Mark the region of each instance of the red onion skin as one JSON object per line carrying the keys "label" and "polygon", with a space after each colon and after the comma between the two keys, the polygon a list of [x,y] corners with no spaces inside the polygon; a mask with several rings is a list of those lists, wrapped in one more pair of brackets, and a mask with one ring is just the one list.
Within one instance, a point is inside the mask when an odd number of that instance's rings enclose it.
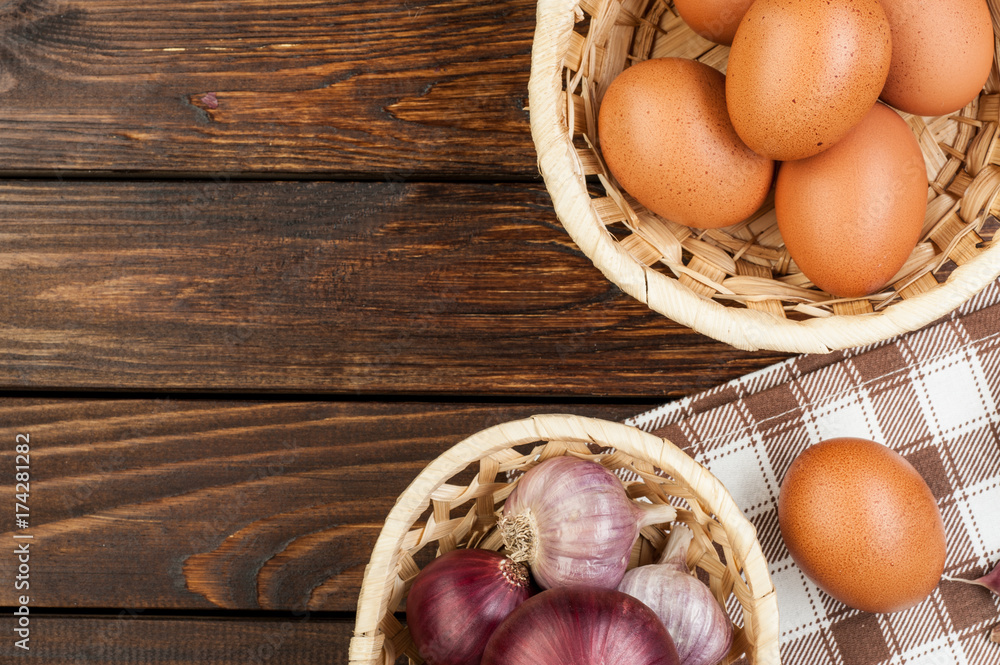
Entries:
{"label": "red onion skin", "polygon": [[481,665],[679,665],[679,660],[671,637],[653,611],[635,598],[615,590],[594,587],[568,586],[544,591],[527,600],[497,628],[487,645]]}
{"label": "red onion skin", "polygon": [[527,561],[536,582],[544,589],[560,586],[581,585],[615,589],[625,573],[633,546],[642,526],[671,521],[676,513],[669,505],[638,504],[630,500],[619,478],[599,463],[570,456],[561,456],[545,460],[525,473],[504,505],[505,519],[529,513],[537,526],[531,554]]}
{"label": "red onion skin", "polygon": [[537,591],[525,566],[513,562],[499,552],[477,549],[462,549],[445,553],[424,567],[414,581],[406,600],[407,625],[417,650],[429,665],[478,665],[489,638],[499,624],[518,606]]}

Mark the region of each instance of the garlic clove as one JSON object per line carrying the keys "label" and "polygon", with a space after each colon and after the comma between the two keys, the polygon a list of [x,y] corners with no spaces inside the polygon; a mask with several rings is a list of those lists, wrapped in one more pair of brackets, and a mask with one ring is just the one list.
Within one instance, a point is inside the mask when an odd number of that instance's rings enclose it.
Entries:
{"label": "garlic clove", "polygon": [[960,582],[984,587],[996,594],[1000,595],[1000,563],[998,563],[990,572],[977,579],[956,578],[945,574],[942,578],[951,581]]}

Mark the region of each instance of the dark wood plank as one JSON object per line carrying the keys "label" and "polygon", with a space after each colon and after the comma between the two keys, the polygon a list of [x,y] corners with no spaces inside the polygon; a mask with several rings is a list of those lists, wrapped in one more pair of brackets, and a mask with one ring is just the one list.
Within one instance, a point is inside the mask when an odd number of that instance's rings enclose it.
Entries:
{"label": "dark wood plank", "polygon": [[0,169],[7,174],[54,172],[120,173],[142,171],[202,174],[294,174],[495,177],[537,177],[536,160],[527,125],[526,101],[535,1],[400,0],[212,0],[204,3],[163,0],[16,0],[0,5]]}
{"label": "dark wood plank", "polygon": [[0,224],[4,233],[0,267],[0,369],[0,388],[63,388],[131,390],[272,391],[385,394],[592,395],[650,398],[684,396],[778,361],[782,354],[740,352],[695,333],[651,312],[610,284],[575,246],[555,218],[547,192],[539,185],[294,182],[82,182],[0,181]]}
{"label": "dark wood plank", "polygon": [[0,629],[5,637],[0,642],[0,660],[6,663],[34,665],[99,663],[105,665],[177,665],[188,664],[237,665],[296,665],[319,663],[326,665],[346,665],[353,623],[345,619],[328,619],[305,613],[277,618],[198,618],[150,616],[130,608],[106,615],[85,617],[41,615],[30,617],[28,651],[16,647],[15,617],[6,613],[0,616]]}
{"label": "dark wood plank", "polygon": [[[30,542],[30,606],[37,608],[229,609],[233,610],[354,611],[365,567],[383,522],[397,497],[428,462],[461,440],[489,426],[543,412],[561,412],[620,421],[645,409],[642,405],[405,403],[91,399],[79,400],[6,399],[0,403],[0,499],[9,509],[0,512],[0,579],[13,580],[18,564],[15,543]],[[30,447],[29,527],[21,530],[14,525],[16,435],[27,434]],[[21,593],[12,583],[0,585],[0,606],[13,607]]]}

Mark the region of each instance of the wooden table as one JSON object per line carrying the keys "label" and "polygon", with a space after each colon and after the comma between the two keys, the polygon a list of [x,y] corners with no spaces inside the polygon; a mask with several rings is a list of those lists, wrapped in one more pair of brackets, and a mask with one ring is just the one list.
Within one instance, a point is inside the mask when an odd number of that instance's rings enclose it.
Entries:
{"label": "wooden table", "polygon": [[[0,532],[0,662],[12,663],[274,664],[345,663],[358,591],[373,541],[394,499],[427,462],[473,431],[533,413],[560,411],[620,420],[661,402],[709,388],[780,360],[781,354],[738,352],[655,315],[604,279],[561,229],[535,165],[525,100],[535,9],[533,0],[210,0],[10,0],[0,4],[0,389]],[[30,441],[28,529],[16,525],[16,445]],[[28,596],[29,650],[16,646],[21,596]],[[17,588],[19,546],[30,543],[26,591]]]}

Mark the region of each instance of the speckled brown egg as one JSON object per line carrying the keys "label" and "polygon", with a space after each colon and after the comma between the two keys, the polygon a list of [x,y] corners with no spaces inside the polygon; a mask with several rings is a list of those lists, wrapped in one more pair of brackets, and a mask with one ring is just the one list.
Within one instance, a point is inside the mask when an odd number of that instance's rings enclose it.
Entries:
{"label": "speckled brown egg", "polygon": [[819,153],[837,142],[861,120],[879,97],[888,73],[891,55],[891,39],[888,21],[878,0],[756,0],[742,19],[730,52],[727,71],[727,98],[729,112],[736,131],[750,148],[762,155],[781,161],[800,159]]}
{"label": "speckled brown egg", "polygon": [[718,228],[738,223],[757,211],[767,196],[773,178],[773,162],[754,153],[738,137],[730,122],[726,109],[724,76],[715,69],[696,61],[678,58],[662,58],[643,61],[629,67],[611,83],[601,103],[598,121],[600,148],[608,168],[622,188],[648,209],[677,223],[697,228]]}
{"label": "speckled brown egg", "polygon": [[675,0],[674,5],[675,9],[684,21],[697,33],[703,37],[718,44],[731,45],[740,21],[754,0]]}
{"label": "speckled brown egg", "polygon": [[921,233],[926,211],[928,183],[924,158],[915,137],[906,122],[893,110],[882,104],[876,104],[853,130],[829,150],[806,159],[782,164],[777,178],[775,192],[775,213],[782,238],[791,257],[812,283],[827,292],[840,297],[860,297],[877,291],[896,275],[914,249]]}
{"label": "speckled brown egg", "polygon": [[871,612],[895,612],[915,606],[932,592],[942,575],[946,551],[944,527],[937,503],[925,480],[905,458],[882,444],[855,438],[830,439],[805,449],[792,463],[781,484],[778,507],[780,531],[791,556],[802,572],[832,597],[853,608]]}
{"label": "speckled brown egg", "polygon": [[960,110],[977,96],[984,86],[989,75],[994,55],[994,35],[987,0],[881,0],[889,22],[893,45],[890,69],[881,97],[887,103],[905,112],[927,116],[945,115]]}

